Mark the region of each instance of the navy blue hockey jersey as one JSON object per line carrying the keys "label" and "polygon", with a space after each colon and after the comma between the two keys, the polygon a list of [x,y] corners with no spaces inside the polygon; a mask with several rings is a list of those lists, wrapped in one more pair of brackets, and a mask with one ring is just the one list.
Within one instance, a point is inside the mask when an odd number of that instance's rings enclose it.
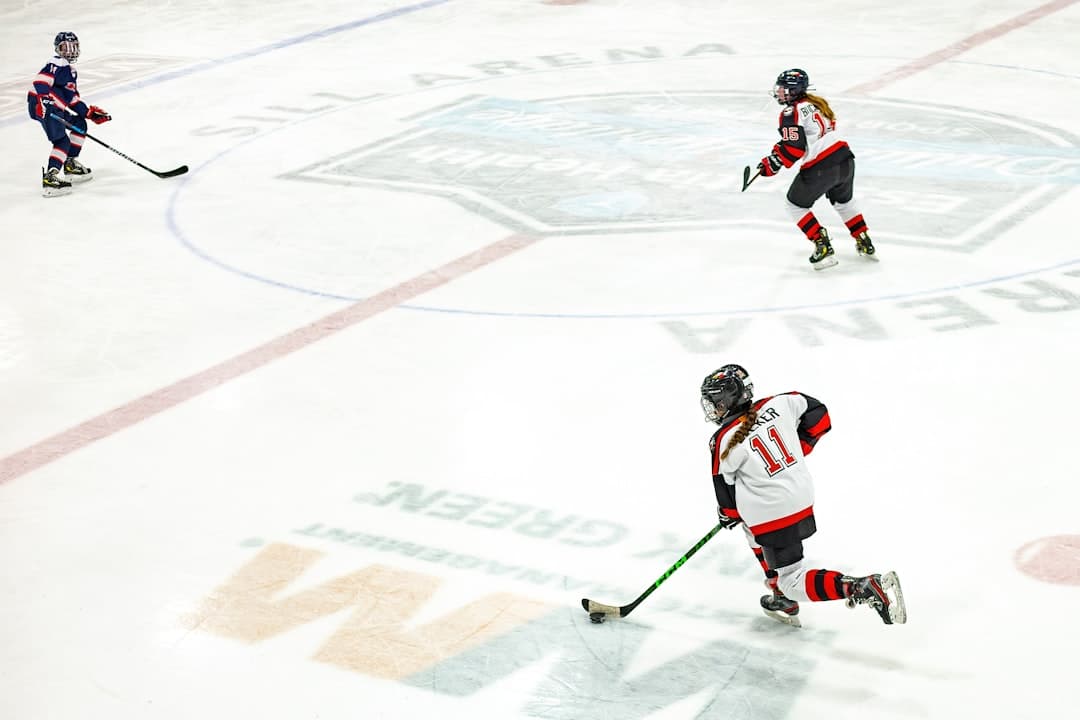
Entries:
{"label": "navy blue hockey jersey", "polygon": [[57,107],[84,118],[89,112],[89,106],[81,100],[77,87],[77,73],[75,69],[66,59],[56,56],[51,59],[41,70],[34,79],[32,88],[28,94],[28,102],[32,108],[36,103],[39,96],[43,98],[49,97]]}

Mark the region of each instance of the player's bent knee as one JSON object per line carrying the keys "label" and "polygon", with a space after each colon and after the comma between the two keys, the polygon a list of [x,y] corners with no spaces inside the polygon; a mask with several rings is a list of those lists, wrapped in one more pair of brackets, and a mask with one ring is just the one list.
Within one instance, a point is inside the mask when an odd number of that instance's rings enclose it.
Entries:
{"label": "player's bent knee", "polygon": [[773,546],[762,546],[765,558],[769,567],[782,572],[782,569],[800,562],[804,556],[804,551],[802,541],[797,541],[794,543],[777,547]]}

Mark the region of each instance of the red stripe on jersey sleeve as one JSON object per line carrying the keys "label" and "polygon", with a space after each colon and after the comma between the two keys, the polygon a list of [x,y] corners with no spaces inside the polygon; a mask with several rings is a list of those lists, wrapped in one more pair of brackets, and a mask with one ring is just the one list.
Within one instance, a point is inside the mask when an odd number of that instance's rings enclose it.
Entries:
{"label": "red stripe on jersey sleeve", "polygon": [[831,429],[831,423],[827,410],[822,418],[813,426],[807,429],[807,432],[816,439]]}

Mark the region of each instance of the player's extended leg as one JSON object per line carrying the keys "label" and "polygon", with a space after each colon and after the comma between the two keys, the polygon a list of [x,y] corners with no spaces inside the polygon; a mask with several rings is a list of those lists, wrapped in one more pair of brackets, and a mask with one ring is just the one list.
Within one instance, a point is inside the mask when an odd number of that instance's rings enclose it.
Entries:
{"label": "player's extended leg", "polygon": [[[778,548],[764,547],[766,561],[778,571],[778,591],[791,600],[816,602],[836,600],[846,600],[849,608],[859,604],[869,604],[886,624],[906,623],[906,610],[896,573],[875,574],[863,577],[853,577],[836,571],[824,569],[808,569],[804,567],[802,542]],[[890,597],[889,590],[893,591],[894,597]],[[765,597],[761,603],[765,607]]]}
{"label": "player's extended leg", "polygon": [[851,235],[855,241],[857,250],[861,256],[873,259],[876,251],[868,233],[868,227],[862,214],[854,198],[853,188],[854,182],[854,158],[846,160],[843,175],[839,183],[827,191],[826,195],[833,207],[844,222]]}
{"label": "player's extended leg", "polygon": [[824,193],[824,188],[817,187],[800,172],[791,183],[786,198],[786,208],[791,218],[807,238],[814,243],[815,250],[808,260],[816,271],[837,265],[827,230],[819,222],[812,210],[813,205]]}

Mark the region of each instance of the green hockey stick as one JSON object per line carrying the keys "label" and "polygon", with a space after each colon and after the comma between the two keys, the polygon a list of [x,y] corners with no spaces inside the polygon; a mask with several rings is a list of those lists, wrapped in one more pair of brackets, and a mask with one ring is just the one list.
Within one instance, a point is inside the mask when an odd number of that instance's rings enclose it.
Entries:
{"label": "green hockey stick", "polygon": [[717,524],[645,591],[639,597],[629,604],[621,606],[608,605],[585,598],[581,601],[583,607],[589,614],[592,621],[596,623],[603,622],[606,616],[626,617],[691,557],[726,525]]}

